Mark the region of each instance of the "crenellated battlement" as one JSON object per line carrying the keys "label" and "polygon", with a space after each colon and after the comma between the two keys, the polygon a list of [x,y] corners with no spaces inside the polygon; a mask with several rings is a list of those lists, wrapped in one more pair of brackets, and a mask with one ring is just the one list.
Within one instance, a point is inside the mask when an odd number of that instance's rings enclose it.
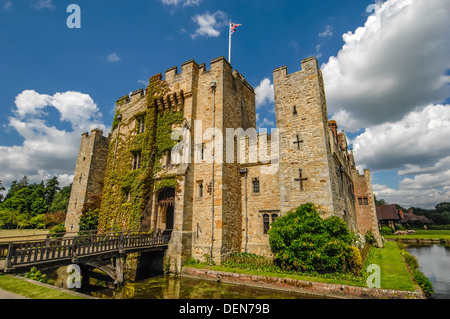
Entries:
{"label": "crenellated battlement", "polygon": [[298,71],[293,73],[288,73],[288,71],[287,66],[282,66],[278,68],[277,68],[273,71],[274,81],[278,78],[286,77],[300,73],[305,73],[313,75],[319,73],[320,73],[320,71],[317,60],[315,57],[308,57],[310,58],[303,59],[301,62],[301,70]]}

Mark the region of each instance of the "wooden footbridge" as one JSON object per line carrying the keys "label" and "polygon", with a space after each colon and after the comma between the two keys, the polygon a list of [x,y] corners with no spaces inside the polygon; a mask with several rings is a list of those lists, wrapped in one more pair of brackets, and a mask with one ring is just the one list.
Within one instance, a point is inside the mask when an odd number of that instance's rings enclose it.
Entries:
{"label": "wooden footbridge", "polygon": [[171,231],[156,230],[149,232],[108,232],[96,234],[81,235],[73,234],[66,234],[62,237],[57,238],[58,234],[48,234],[45,238],[21,240],[17,238],[0,238],[0,272],[21,272],[34,266],[38,268],[53,267],[74,264],[86,265],[92,268],[98,268],[104,271],[114,279],[116,284],[123,283],[123,270],[122,257],[127,254],[154,251],[163,251],[167,248],[171,235]]}

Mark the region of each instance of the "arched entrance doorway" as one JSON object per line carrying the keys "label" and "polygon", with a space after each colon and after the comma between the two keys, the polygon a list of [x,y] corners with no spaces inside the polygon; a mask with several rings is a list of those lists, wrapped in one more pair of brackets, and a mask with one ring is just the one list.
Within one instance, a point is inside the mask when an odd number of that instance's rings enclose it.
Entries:
{"label": "arched entrance doorway", "polygon": [[158,197],[157,203],[158,215],[158,224],[156,228],[159,228],[168,230],[172,230],[174,226],[174,219],[175,197],[175,188],[165,188],[159,192]]}

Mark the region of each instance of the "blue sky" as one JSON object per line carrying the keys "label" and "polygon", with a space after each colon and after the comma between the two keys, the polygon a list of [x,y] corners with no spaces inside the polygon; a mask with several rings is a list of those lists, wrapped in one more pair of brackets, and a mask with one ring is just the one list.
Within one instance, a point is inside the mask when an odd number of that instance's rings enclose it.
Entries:
{"label": "blue sky", "polygon": [[[286,64],[290,73],[299,70],[301,59],[316,55],[324,73],[330,118],[336,119],[353,144],[358,162],[372,170],[374,187],[379,197],[408,206],[432,206],[444,200],[450,201],[450,174],[450,143],[444,138],[450,136],[449,87],[449,2],[445,0],[421,1],[417,4],[408,0],[370,1],[296,1],[134,0],[130,1],[44,0],[0,0],[0,108],[4,116],[0,118],[0,179],[6,185],[26,174],[36,181],[57,174],[62,184],[71,182],[81,133],[95,127],[108,130],[112,121],[114,104],[118,98],[145,85],[149,77],[191,59],[208,64],[215,57],[228,55],[228,33],[227,24],[230,20],[243,24],[233,36],[232,64],[257,91],[258,124],[262,127],[274,127],[272,70]],[[66,10],[71,2],[79,5],[81,12],[81,29],[68,29],[66,22],[69,15]]]}

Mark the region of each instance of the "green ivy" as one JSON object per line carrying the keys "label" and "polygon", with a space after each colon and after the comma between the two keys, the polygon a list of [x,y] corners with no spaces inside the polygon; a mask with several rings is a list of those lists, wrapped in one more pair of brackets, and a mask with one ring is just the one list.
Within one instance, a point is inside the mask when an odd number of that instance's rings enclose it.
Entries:
{"label": "green ivy", "polygon": [[[177,187],[177,179],[173,177],[166,178],[156,181],[155,176],[161,169],[160,160],[167,150],[171,149],[177,142],[171,140],[173,126],[183,123],[183,111],[158,111],[156,101],[165,97],[170,91],[166,82],[161,80],[161,76],[157,75],[151,78],[144,97],[146,106],[145,111],[136,115],[123,125],[128,126],[138,116],[144,118],[145,131],[139,134],[135,129],[127,133],[122,133],[110,142],[107,168],[101,208],[99,216],[99,229],[123,230],[121,229],[139,230],[143,215],[154,193],[165,187]],[[141,169],[132,170],[132,152],[141,152]],[[119,126],[113,124],[113,130]],[[124,96],[118,103],[125,100]]]}

